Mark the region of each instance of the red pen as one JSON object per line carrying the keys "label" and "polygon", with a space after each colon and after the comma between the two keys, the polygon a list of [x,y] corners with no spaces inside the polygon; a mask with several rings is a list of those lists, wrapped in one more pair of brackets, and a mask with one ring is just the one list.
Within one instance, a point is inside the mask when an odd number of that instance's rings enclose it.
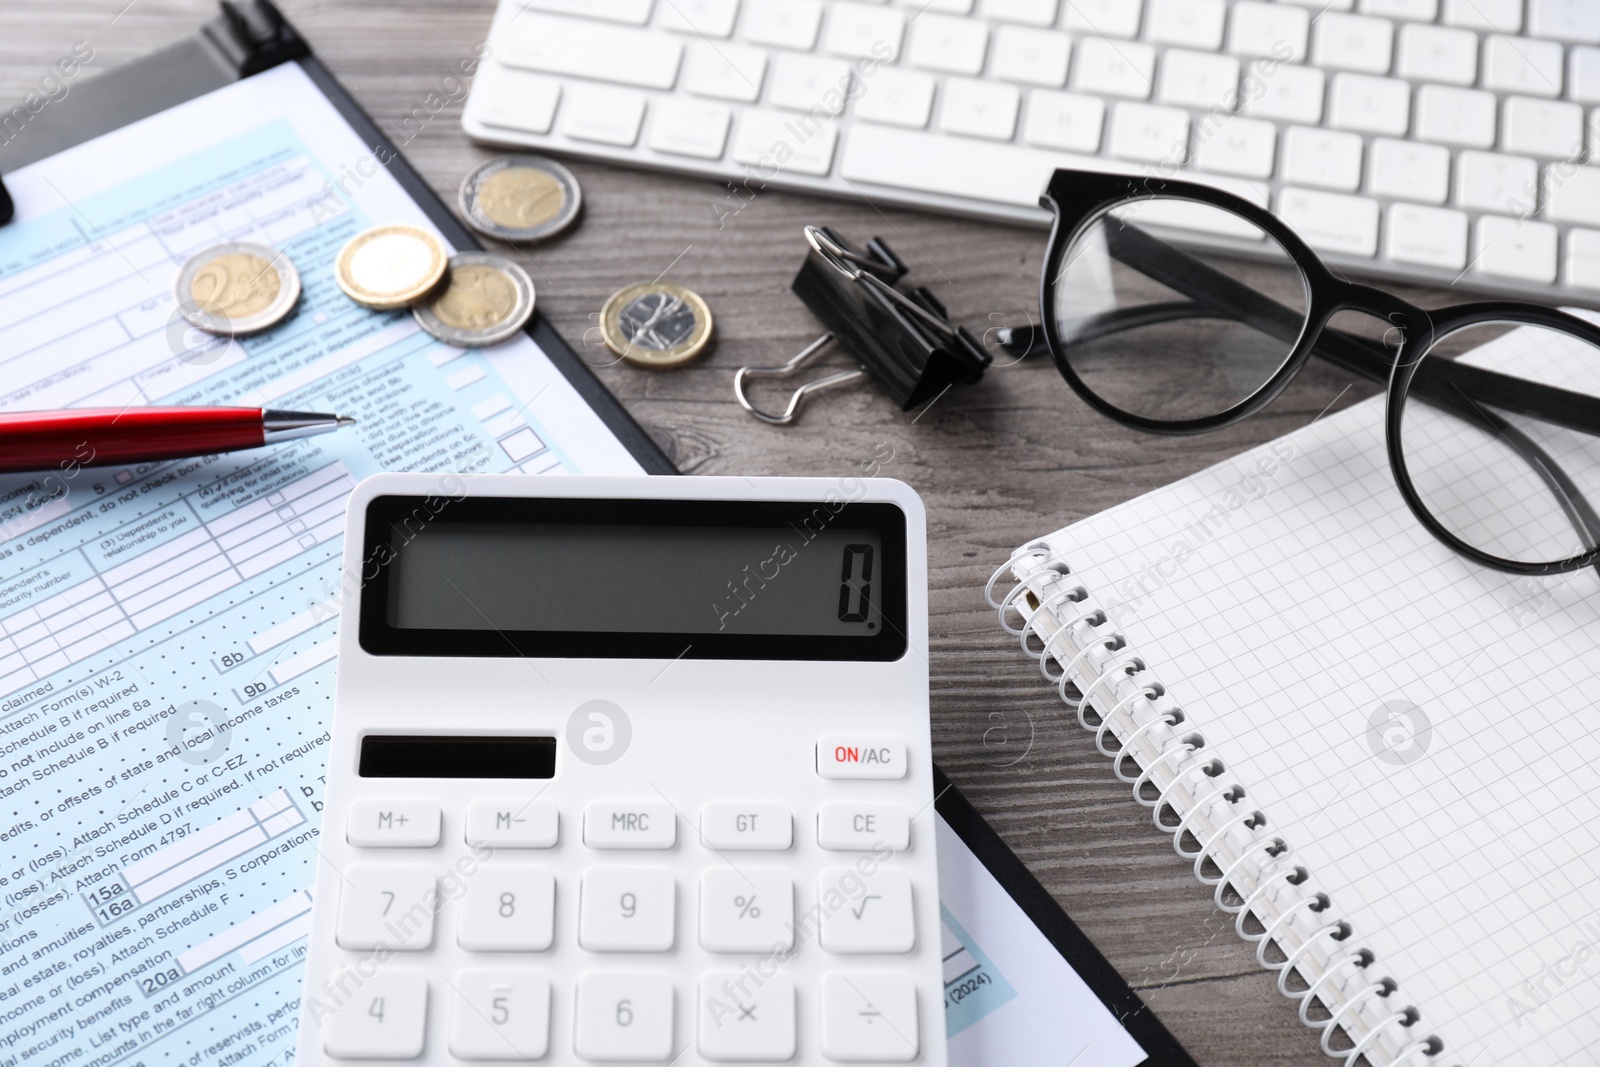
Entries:
{"label": "red pen", "polygon": [[0,413],[0,472],[69,469],[75,466],[98,466],[147,462],[258,447],[267,444],[329,432],[354,423],[354,419],[337,415],[238,407],[130,407],[125,409],[96,408]]}

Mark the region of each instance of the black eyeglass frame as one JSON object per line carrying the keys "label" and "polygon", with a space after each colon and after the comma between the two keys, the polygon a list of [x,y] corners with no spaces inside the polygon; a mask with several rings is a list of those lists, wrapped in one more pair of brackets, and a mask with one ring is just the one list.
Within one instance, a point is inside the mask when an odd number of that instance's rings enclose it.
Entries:
{"label": "black eyeglass frame", "polygon": [[[1530,563],[1491,555],[1459,539],[1429,512],[1412,482],[1400,440],[1405,399],[1429,351],[1442,339],[1468,327],[1488,323],[1534,325],[1571,334],[1600,349],[1600,327],[1561,311],[1522,301],[1478,301],[1427,311],[1386,291],[1338,277],[1287,224],[1253,202],[1209,185],[1150,176],[1126,176],[1058,168],[1039,203],[1054,216],[1040,280],[1041,332],[1057,369],[1079,397],[1101,414],[1134,428],[1163,435],[1198,434],[1225,427],[1260,410],[1278,396],[1313,354],[1387,387],[1386,450],[1399,490],[1413,514],[1431,534],[1460,554],[1484,566],[1525,576],[1564,573],[1600,564],[1600,545],[1560,562]],[[1261,387],[1227,410],[1192,420],[1159,420],[1119,409],[1089,388],[1069,363],[1054,311],[1063,258],[1084,229],[1120,204],[1159,197],[1179,198],[1228,211],[1257,226],[1287,252],[1307,288],[1303,316],[1162,241],[1162,255],[1184,269],[1173,274],[1178,291],[1207,306],[1206,312],[1270,327],[1282,327],[1286,313],[1303,322],[1288,358]],[[1430,398],[1521,439],[1516,445],[1553,489],[1579,530],[1600,531],[1600,520],[1559,468],[1530,440],[1473,400],[1492,398],[1493,407],[1600,435],[1600,399],[1449,361],[1433,361]],[[1401,332],[1395,349],[1327,326],[1334,314],[1349,310],[1375,317]],[[1459,391],[1462,401],[1443,394],[1446,387]]]}

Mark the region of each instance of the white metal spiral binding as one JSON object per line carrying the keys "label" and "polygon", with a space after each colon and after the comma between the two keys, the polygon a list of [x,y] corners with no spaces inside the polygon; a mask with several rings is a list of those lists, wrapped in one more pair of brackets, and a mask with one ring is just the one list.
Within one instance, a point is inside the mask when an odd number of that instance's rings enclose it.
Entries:
{"label": "white metal spiral binding", "polygon": [[[1137,677],[1149,671],[1120,632],[1104,633],[1099,628],[1109,621],[1058,551],[1043,539],[1023,546],[992,574],[983,592],[1004,630],[1018,636],[1023,652],[1038,659],[1041,674],[1055,685],[1062,703],[1076,712],[1081,727],[1094,732],[1096,749],[1109,758],[1117,779],[1132,784],[1135,801],[1152,809],[1152,823],[1172,836],[1175,853],[1193,862],[1196,879],[1214,887],[1215,906],[1234,915],[1237,935],[1255,944],[1258,963],[1275,974],[1280,993],[1298,1002],[1298,1016],[1307,1027],[1320,1031],[1323,1053],[1349,1067],[1372,1051],[1387,1030],[1411,1025],[1415,1009],[1396,1010],[1372,1023],[1359,1009],[1378,992],[1389,997],[1397,987],[1389,978],[1378,978],[1350,994],[1335,980],[1354,964],[1358,973],[1374,963],[1373,954],[1351,940],[1347,923],[1335,919],[1306,935],[1294,922],[1303,911],[1325,911],[1331,906],[1326,895],[1300,889],[1257,934],[1245,930],[1248,917],[1287,888],[1303,886],[1309,876],[1305,868],[1286,862],[1292,851],[1284,839],[1264,833],[1265,817],[1260,811],[1238,812],[1231,808],[1245,793],[1216,759],[1193,758],[1204,746],[1203,737],[1175,733],[1185,717],[1175,706],[1155,707],[1166,690],[1152,679]],[[1184,850],[1181,841],[1197,813],[1212,819],[1217,800],[1227,800],[1229,809],[1198,850]],[[1430,1035],[1401,1045],[1386,1067],[1431,1061],[1439,1045]],[[1316,959],[1318,946],[1325,946],[1317,977],[1301,992],[1286,984],[1297,968]],[[1134,777],[1124,773],[1122,766],[1141,741],[1161,751]],[[1229,886],[1249,869],[1255,888],[1236,905],[1223,900]],[[1204,873],[1205,861],[1226,841],[1234,856],[1215,878]],[[1161,815],[1182,788],[1191,799],[1176,825],[1162,823]],[[1337,988],[1339,1004],[1327,1020],[1311,1020],[1309,1008]],[[1169,779],[1152,802],[1143,796],[1143,788],[1164,765]],[[1196,769],[1217,780],[1214,788],[1198,796],[1191,787]],[[1054,609],[1066,602],[1085,605],[1070,620],[1056,620]],[[993,589],[1008,572],[1019,580],[998,600]],[[1017,598],[1030,591],[1040,602],[1024,616]],[[1120,725],[1127,733],[1118,747],[1108,747],[1104,737]],[[1094,724],[1086,717],[1097,699],[1110,709]],[[1275,942],[1286,955],[1281,963],[1268,962],[1266,953]],[[1331,1045],[1335,1031],[1344,1033],[1352,1047],[1336,1050]],[[1299,945],[1290,951],[1278,940],[1294,928]],[[1152,715],[1142,721],[1136,709],[1142,699],[1150,703]],[[1042,642],[1039,652],[1028,646],[1030,632]],[[1076,699],[1065,692],[1069,681],[1079,687]],[[1164,727],[1172,735],[1159,742],[1155,730]],[[1023,620],[1020,629],[1010,625],[1011,611]],[[1061,666],[1061,674],[1051,674],[1051,660]],[[1240,845],[1240,831],[1251,837]],[[1052,589],[1071,575],[1072,582]],[[1050,630],[1038,624],[1048,618]]]}

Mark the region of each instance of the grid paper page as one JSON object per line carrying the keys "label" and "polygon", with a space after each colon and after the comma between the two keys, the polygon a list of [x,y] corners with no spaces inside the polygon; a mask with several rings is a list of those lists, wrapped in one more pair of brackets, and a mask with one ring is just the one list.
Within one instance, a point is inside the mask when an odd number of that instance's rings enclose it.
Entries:
{"label": "grid paper page", "polygon": [[[1348,921],[1400,987],[1382,1011],[1412,1003],[1423,1013],[1412,1035],[1436,1034],[1446,1043],[1438,1064],[1555,1066],[1595,1062],[1600,1046],[1600,688],[1600,583],[1593,570],[1559,578],[1521,578],[1477,567],[1439,543],[1415,520],[1397,492],[1384,450],[1382,396],[1048,537],[1237,779]],[[1596,389],[1600,362],[1554,358],[1515,332],[1473,353],[1472,361]]]}

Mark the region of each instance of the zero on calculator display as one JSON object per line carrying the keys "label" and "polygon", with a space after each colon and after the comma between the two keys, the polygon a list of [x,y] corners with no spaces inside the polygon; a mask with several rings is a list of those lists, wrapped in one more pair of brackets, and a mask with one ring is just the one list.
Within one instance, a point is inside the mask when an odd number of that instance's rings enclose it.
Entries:
{"label": "zero on calculator display", "polygon": [[379,497],[368,508],[360,643],[373,654],[768,659],[894,660],[905,652],[905,522],[897,506],[884,503],[490,498],[441,499]]}

